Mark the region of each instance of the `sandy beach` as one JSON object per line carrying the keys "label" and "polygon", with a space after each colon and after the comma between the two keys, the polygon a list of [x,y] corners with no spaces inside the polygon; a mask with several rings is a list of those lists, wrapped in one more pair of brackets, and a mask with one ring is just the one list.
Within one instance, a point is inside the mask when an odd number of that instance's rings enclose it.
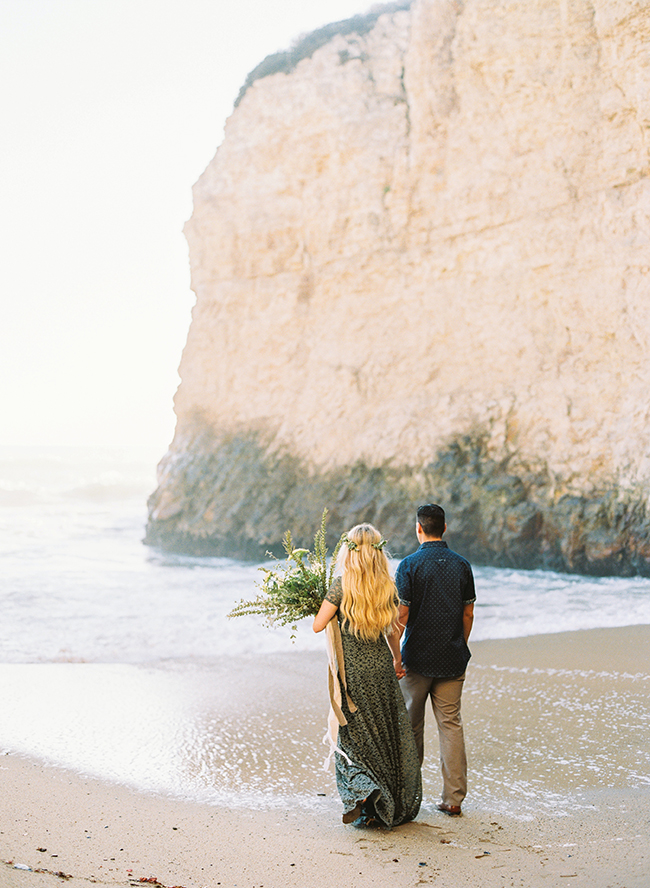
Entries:
{"label": "sandy beach", "polygon": [[[332,773],[321,770],[325,718],[324,655],[294,653],[188,670],[180,681],[202,686],[193,705],[204,710],[205,737],[182,765],[217,787],[222,795],[192,800],[112,782],[39,760],[6,747],[0,759],[0,886],[34,888],[58,884],[159,885],[189,888],[283,888],[287,886],[452,886],[589,886],[596,888],[646,888],[650,883],[650,859],[647,851],[650,822],[650,626],[640,626],[474,643],[463,703],[470,768],[470,787],[462,818],[449,818],[435,810],[439,789],[436,734],[428,724],[424,806],[416,822],[388,831],[343,827]],[[126,736],[139,728],[125,718],[120,731]],[[154,721],[150,733],[164,735],[164,723]],[[51,675],[51,663],[32,668]]]}

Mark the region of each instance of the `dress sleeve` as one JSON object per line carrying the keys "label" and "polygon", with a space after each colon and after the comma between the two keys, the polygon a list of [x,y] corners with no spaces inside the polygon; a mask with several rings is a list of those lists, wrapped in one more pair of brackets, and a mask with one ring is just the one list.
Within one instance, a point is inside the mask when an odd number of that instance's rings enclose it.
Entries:
{"label": "dress sleeve", "polygon": [[339,607],[342,599],[342,585],[340,577],[337,577],[333,582],[325,597],[325,599],[337,607]]}

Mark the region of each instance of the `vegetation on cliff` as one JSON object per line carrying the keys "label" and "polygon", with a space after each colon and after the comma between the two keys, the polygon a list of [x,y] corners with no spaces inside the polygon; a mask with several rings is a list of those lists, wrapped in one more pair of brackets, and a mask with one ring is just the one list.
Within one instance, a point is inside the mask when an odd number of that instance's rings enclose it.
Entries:
{"label": "vegetation on cliff", "polygon": [[317,50],[331,41],[335,36],[353,34],[362,35],[368,33],[374,26],[381,15],[411,8],[412,0],[399,0],[375,6],[367,13],[356,15],[351,18],[328,24],[299,38],[289,49],[268,55],[248,74],[234,103],[235,108],[239,105],[249,87],[257,80],[278,73],[291,73],[300,61],[311,57]]}

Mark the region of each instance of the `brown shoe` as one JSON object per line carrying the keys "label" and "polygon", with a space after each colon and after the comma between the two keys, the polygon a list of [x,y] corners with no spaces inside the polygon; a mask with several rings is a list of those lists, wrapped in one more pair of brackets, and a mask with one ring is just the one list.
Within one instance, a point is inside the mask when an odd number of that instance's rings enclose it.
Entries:
{"label": "brown shoe", "polygon": [[451,816],[457,816],[461,815],[461,807],[459,806],[448,805],[442,802],[437,804],[437,809]]}

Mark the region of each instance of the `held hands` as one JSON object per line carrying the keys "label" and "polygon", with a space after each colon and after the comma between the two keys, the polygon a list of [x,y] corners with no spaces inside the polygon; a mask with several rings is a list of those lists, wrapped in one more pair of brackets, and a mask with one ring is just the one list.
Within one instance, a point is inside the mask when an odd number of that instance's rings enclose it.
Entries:
{"label": "held hands", "polygon": [[402,664],[401,656],[398,658],[393,658],[393,663],[395,670],[396,675],[399,680],[406,675],[405,670]]}

